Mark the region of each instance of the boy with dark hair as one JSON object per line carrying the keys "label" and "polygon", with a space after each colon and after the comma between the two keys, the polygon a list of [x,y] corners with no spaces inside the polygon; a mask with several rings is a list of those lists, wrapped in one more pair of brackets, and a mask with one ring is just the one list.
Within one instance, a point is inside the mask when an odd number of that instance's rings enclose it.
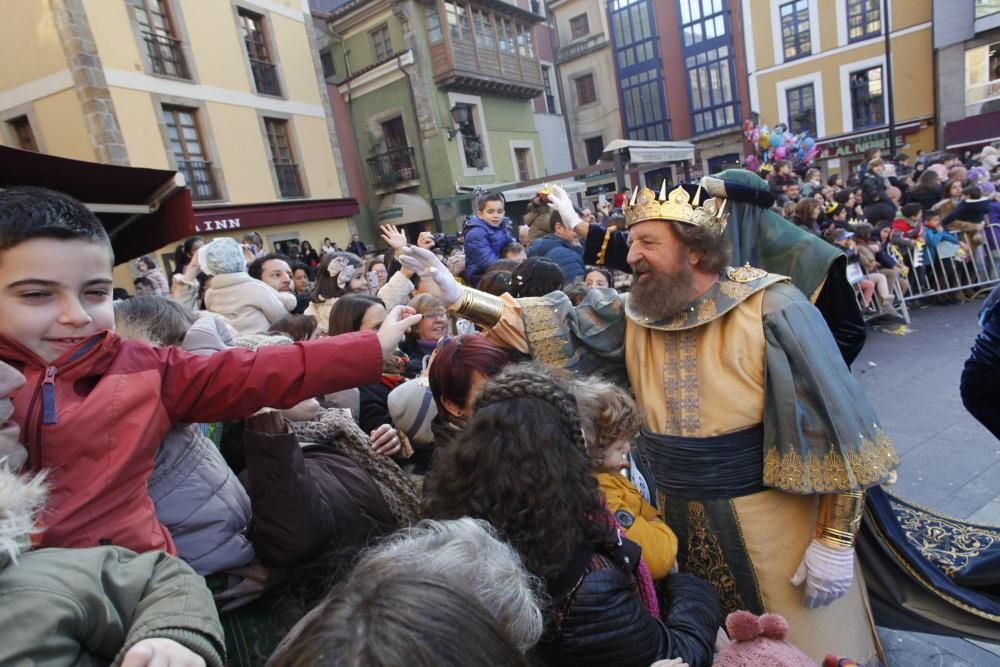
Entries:
{"label": "boy with dark hair", "polygon": [[155,288],[152,282],[148,278],[141,276],[133,280],[133,283],[136,296],[156,296]]}
{"label": "boy with dark hair", "polygon": [[366,332],[252,351],[233,349],[202,358],[174,348],[153,348],[143,342],[121,340],[115,333],[111,294],[113,257],[111,242],[97,218],[72,197],[39,188],[12,188],[0,193],[0,360],[22,369],[27,384],[14,397],[14,421],[22,427],[31,470],[48,469],[52,492],[40,546],[87,547],[103,544],[122,546],[138,552],[157,550],[177,553],[168,531],[157,521],[147,486],[156,450],[168,430],[177,422],[212,422],[240,419],[264,407],[288,408],[307,398],[379,381],[384,358],[390,357],[406,328],[420,320],[394,309],[377,334]]}
{"label": "boy with dark hair", "polygon": [[501,258],[500,253],[505,246],[514,241],[512,236],[510,219],[504,215],[504,198],[499,193],[479,195],[476,200],[477,213],[468,218],[463,230],[465,239],[464,246],[466,270],[466,283],[473,285],[477,284],[480,278],[492,264]]}

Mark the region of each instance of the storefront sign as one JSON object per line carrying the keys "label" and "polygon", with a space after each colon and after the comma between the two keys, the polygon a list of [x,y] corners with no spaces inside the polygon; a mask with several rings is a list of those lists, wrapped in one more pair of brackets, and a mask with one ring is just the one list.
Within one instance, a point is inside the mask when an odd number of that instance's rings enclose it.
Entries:
{"label": "storefront sign", "polygon": [[681,149],[662,149],[640,148],[633,147],[629,149],[629,162],[636,164],[645,163],[668,162],[688,160],[692,159],[694,151]]}
{"label": "storefront sign", "polygon": [[403,215],[403,209],[400,207],[394,207],[380,210],[377,217],[380,222],[382,222],[396,218],[401,218]]}
{"label": "storefront sign", "polygon": [[195,233],[212,233],[222,231],[294,224],[318,220],[342,218],[354,215],[358,212],[358,205],[355,199],[319,199],[284,202],[274,202],[234,206],[194,208]]}
{"label": "storefront sign", "polygon": [[[816,159],[831,159],[862,154],[871,149],[888,150],[889,140],[887,132],[881,132],[856,138],[849,138],[822,145]],[[899,148],[905,145],[905,140],[902,134],[897,134],[895,138],[896,147]]]}
{"label": "storefront sign", "polygon": [[197,233],[219,231],[231,229],[237,229],[241,228],[241,223],[240,218],[236,218],[213,220],[205,220],[197,223],[195,229]]}

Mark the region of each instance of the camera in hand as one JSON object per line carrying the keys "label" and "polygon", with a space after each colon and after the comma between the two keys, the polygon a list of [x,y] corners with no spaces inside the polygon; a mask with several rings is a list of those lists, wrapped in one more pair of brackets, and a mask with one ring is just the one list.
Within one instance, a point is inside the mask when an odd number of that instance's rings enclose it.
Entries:
{"label": "camera in hand", "polygon": [[455,247],[459,245],[458,240],[459,234],[457,233],[448,234],[440,233],[435,233],[432,235],[435,245],[435,249],[439,249],[446,255],[450,253]]}

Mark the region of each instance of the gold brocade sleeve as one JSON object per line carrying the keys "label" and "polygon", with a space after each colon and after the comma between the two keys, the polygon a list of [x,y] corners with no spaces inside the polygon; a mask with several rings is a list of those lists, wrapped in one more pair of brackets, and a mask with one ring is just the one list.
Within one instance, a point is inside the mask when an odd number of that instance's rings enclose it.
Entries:
{"label": "gold brocade sleeve", "polygon": [[845,493],[826,494],[820,499],[816,527],[815,537],[829,546],[842,549],[853,547],[856,534],[860,526],[864,504],[864,491],[852,491]]}

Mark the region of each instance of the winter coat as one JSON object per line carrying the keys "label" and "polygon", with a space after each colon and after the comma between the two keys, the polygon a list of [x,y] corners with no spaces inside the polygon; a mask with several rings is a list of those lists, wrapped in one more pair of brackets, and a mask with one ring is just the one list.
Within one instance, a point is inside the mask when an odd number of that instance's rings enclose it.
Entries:
{"label": "winter coat", "polygon": [[565,283],[570,283],[585,275],[585,266],[583,260],[583,245],[575,245],[554,234],[549,234],[533,242],[530,246],[527,253],[529,257],[543,257],[553,261],[559,265],[563,273]]}
{"label": "winter coat", "polygon": [[927,227],[925,233],[926,247],[924,251],[924,260],[925,264],[930,264],[938,261],[938,246],[942,241],[946,241],[957,244],[961,242],[957,236],[945,230]]}
{"label": "winter coat", "polygon": [[361,550],[375,538],[396,529],[399,523],[390,511],[371,476],[353,461],[326,444],[301,445],[295,433],[269,434],[246,429],[244,435],[248,487],[255,512],[252,536],[257,554],[262,563],[270,567],[286,567],[313,560],[332,545],[354,553]]}
{"label": "winter coat", "polygon": [[642,547],[642,556],[654,580],[663,579],[674,565],[678,550],[678,541],[676,536],[664,521],[655,508],[645,501],[636,486],[628,478],[616,473],[602,472],[595,475],[608,508],[624,531],[626,537]]}
{"label": "winter coat", "polygon": [[464,249],[466,261],[466,280],[469,285],[475,287],[481,277],[490,266],[500,259],[500,251],[513,240],[510,230],[510,219],[505,217],[499,226],[493,227],[474,214],[469,219],[464,228]]}
{"label": "winter coat", "polygon": [[118,664],[130,648],[143,639],[161,638],[174,640],[202,657],[210,667],[222,667],[224,660],[224,637],[216,606],[204,580],[178,559],[158,551],[140,555],[120,547],[106,546],[82,549],[44,549],[23,553],[30,543],[29,532],[36,523],[34,514],[44,501],[44,487],[40,480],[22,477],[0,467],[0,545],[0,665],[19,665],[87,667]]}
{"label": "winter coat", "polygon": [[977,224],[985,222],[989,215],[990,199],[984,197],[974,200],[965,200],[961,202],[950,212],[942,218],[942,225],[947,226],[954,221],[960,221],[973,223]]}
{"label": "winter coat", "polygon": [[647,667],[657,660],[680,657],[691,667],[707,667],[711,665],[717,631],[722,621],[717,593],[709,583],[692,575],[675,573],[668,576],[661,585],[661,619],[657,619],[647,610],[636,591],[636,570],[639,561],[637,545],[623,538],[621,547],[601,547],[596,553],[590,545],[580,548],[564,572],[546,583],[555,610],[537,650],[546,665]]}
{"label": "winter coat", "polygon": [[888,202],[889,200],[885,193],[886,187],[885,181],[881,175],[873,174],[866,174],[862,180],[861,186],[862,190],[862,205],[866,207],[877,203]]}
{"label": "winter coat", "polygon": [[149,483],[149,494],[155,506],[157,519],[168,529],[177,549],[177,554],[200,575],[205,576],[250,564],[254,555],[247,533],[251,510],[249,497],[213,442],[207,438],[197,424],[181,424],[171,429],[157,451],[153,471]]}
{"label": "winter coat", "polygon": [[14,419],[21,424],[31,470],[51,469],[48,479],[52,489],[40,546],[88,547],[108,543],[141,552],[157,550],[177,553],[167,530],[157,521],[147,488],[156,450],[174,424],[239,420],[263,407],[289,408],[307,398],[379,381],[383,367],[381,347],[373,332],[363,332],[252,351],[233,348],[207,357],[193,355],[175,348],[153,348],[143,342],[122,340],[110,331],[90,337],[49,365],[18,342],[0,335],[0,359],[22,368],[27,384],[14,396]]}
{"label": "winter coat", "polygon": [[992,291],[980,311],[979,320],[982,330],[977,336],[963,370],[961,378],[961,393],[963,404],[970,413],[992,432],[1000,440],[1000,414],[996,409],[1000,396],[1000,286],[996,286]]}
{"label": "winter coat", "polygon": [[943,194],[943,190],[940,186],[925,190],[921,190],[913,189],[908,192],[907,199],[908,203],[916,203],[920,204],[924,211],[930,211],[942,198]]}
{"label": "winter coat", "polygon": [[295,297],[289,293],[290,299],[284,301],[278,292],[264,282],[254,279],[244,272],[215,275],[211,287],[205,294],[205,306],[207,310],[224,316],[240,335],[263,333],[267,331],[271,323],[289,313],[295,306]]}
{"label": "winter coat", "polygon": [[385,424],[393,425],[387,404],[390,389],[385,384],[376,383],[359,387],[360,411],[358,422],[362,430],[366,433],[370,433]]}

